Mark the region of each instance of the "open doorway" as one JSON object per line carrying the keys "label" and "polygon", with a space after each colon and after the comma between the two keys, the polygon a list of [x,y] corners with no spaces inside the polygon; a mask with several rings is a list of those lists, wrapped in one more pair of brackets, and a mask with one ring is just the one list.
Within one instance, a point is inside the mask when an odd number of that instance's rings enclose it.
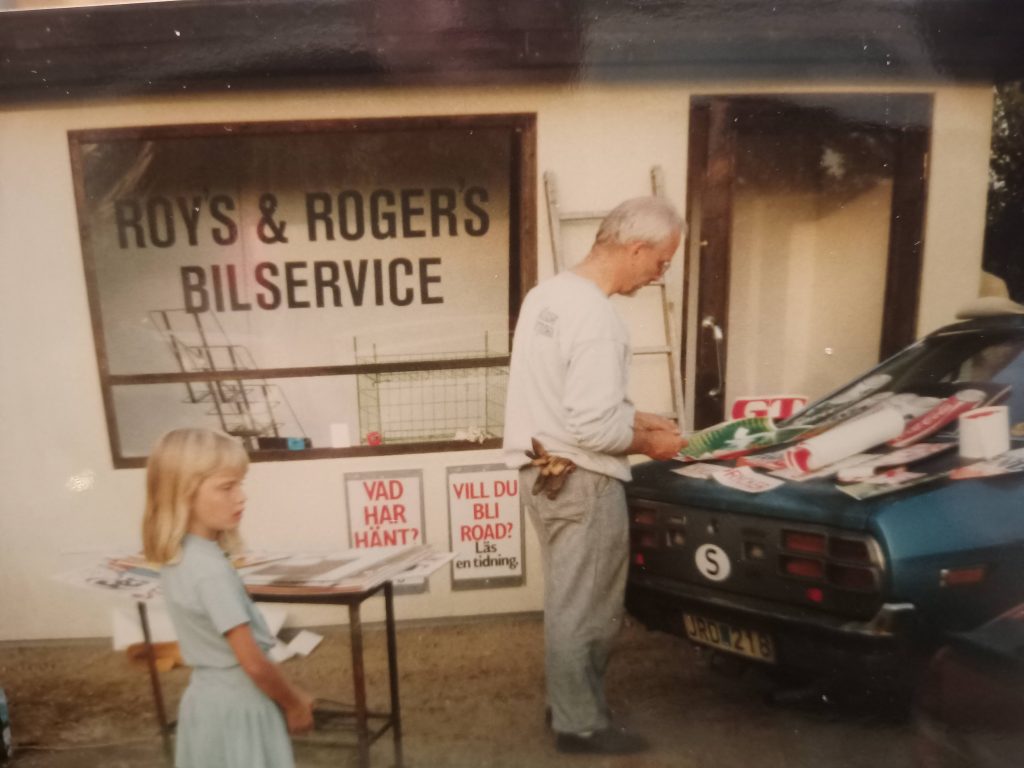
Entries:
{"label": "open doorway", "polygon": [[685,381],[695,429],[721,421],[737,396],[795,394],[817,398],[913,340],[916,330],[932,105],[931,96],[915,94],[803,94],[767,97],[695,97],[690,111],[688,202],[688,282],[684,319]]}

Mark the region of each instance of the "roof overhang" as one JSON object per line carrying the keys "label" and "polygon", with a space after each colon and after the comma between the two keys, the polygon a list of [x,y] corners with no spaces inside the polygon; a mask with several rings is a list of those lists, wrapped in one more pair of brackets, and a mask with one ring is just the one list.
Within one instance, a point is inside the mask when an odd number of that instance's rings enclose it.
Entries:
{"label": "roof overhang", "polygon": [[523,0],[223,0],[214,2],[181,1],[0,12],[0,103],[238,88],[316,86],[355,82],[374,85],[409,83],[525,83],[543,81],[629,80],[884,81],[997,82],[1024,78],[1024,3],[1010,0]]}

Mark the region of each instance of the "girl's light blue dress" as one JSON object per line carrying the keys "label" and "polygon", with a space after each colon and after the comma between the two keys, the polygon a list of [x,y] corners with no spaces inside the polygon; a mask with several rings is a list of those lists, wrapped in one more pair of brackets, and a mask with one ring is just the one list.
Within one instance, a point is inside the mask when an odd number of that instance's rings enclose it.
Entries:
{"label": "girl's light blue dress", "polygon": [[176,768],[292,768],[294,764],[290,740],[282,713],[275,703],[259,690],[240,666],[223,633],[241,624],[248,623],[256,641],[265,652],[274,645],[274,639],[246,592],[242,581],[217,543],[188,533],[184,539],[182,560],[162,568],[161,583],[169,614],[175,628],[184,660],[193,668],[190,682],[181,700],[178,717],[175,762]]}

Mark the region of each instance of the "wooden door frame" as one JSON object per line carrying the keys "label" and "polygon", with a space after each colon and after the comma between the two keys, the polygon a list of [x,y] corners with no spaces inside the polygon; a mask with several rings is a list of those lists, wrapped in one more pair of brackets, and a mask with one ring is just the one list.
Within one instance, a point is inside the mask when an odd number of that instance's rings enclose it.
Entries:
{"label": "wooden door frame", "polygon": [[[702,428],[724,417],[724,382],[728,349],[728,326],[731,235],[738,126],[783,103],[794,103],[794,108],[820,108],[831,103],[885,101],[886,124],[877,127],[896,131],[897,163],[894,174],[879,359],[884,359],[916,339],[922,268],[933,97],[929,94],[825,93],[752,96],[700,96],[691,98],[689,120],[687,198],[688,235],[685,253],[692,254],[697,247],[699,272],[693,331],[696,335],[693,404],[693,427]],[[713,348],[701,342],[710,329],[702,329],[701,320],[712,316],[724,334],[720,347],[722,380],[719,398],[707,395],[719,382],[718,359]],[[690,323],[689,269],[684,278],[681,367],[684,393],[687,387],[685,354]],[[708,275],[716,277],[711,291],[706,290]]]}
{"label": "wooden door frame", "polygon": [[[698,158],[688,177],[688,205],[700,204],[699,241],[696,245],[698,256],[698,276],[697,311],[695,319],[694,428],[709,426],[709,418],[703,415],[716,409],[715,400],[724,396],[724,375],[727,352],[732,210],[735,168],[736,132],[730,128],[730,105],[722,100],[713,100],[702,108],[691,102],[691,159]],[[707,317],[714,320],[723,331],[724,336],[718,351],[701,341],[712,330],[702,327],[702,320]],[[708,275],[715,275],[713,291],[701,290]],[[705,142],[705,149],[694,145],[693,127]],[[723,390],[717,399],[707,394],[717,387]]]}

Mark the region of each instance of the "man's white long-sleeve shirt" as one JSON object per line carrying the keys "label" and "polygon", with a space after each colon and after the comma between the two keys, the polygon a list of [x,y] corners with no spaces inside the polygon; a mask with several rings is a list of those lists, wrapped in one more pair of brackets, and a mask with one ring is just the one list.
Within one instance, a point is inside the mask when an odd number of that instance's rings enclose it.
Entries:
{"label": "man's white long-sleeve shirt", "polygon": [[506,466],[518,468],[529,461],[524,452],[531,447],[531,437],[536,437],[550,453],[569,458],[586,469],[628,481],[632,475],[625,453],[632,441],[635,410],[627,395],[631,351],[628,330],[608,298],[594,282],[567,271],[541,283],[529,292],[521,307],[513,344],[505,417],[503,448]]}

